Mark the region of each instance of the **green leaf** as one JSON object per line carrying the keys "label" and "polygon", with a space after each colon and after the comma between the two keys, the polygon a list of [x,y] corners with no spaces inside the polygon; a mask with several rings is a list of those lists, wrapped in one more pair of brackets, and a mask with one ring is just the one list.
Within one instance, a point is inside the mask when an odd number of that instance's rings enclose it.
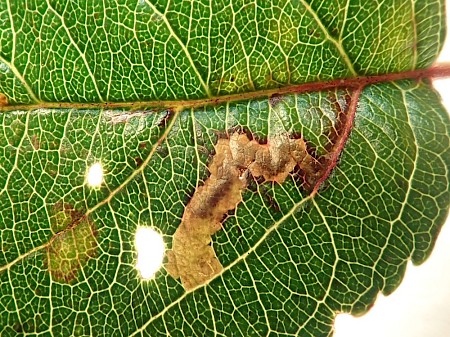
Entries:
{"label": "green leaf", "polygon": [[[449,209],[450,120],[428,80],[402,80],[359,87],[342,85],[324,90],[326,81],[392,73],[429,67],[436,58],[444,37],[444,1],[272,1],[248,2],[132,1],[4,1],[0,2],[0,103],[2,132],[0,138],[0,335],[109,336],[288,336],[331,336],[335,314],[342,312],[361,314],[369,309],[378,293],[390,294],[400,284],[408,260],[420,265],[429,255]],[[135,232],[144,225],[161,232],[169,255],[152,280],[143,280],[136,268]],[[100,162],[105,173],[99,188],[86,183],[86,170]],[[315,92],[300,92],[302,83],[319,82]],[[201,276],[197,270],[213,263],[215,267]],[[231,142],[238,136],[244,145]]]}

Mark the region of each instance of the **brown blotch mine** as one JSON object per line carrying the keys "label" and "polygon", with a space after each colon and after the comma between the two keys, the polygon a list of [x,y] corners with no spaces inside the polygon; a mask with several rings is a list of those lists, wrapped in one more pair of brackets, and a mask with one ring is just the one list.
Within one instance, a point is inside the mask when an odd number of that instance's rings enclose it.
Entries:
{"label": "brown blotch mine", "polygon": [[228,211],[235,209],[242,199],[242,192],[247,186],[250,179],[262,177],[263,181],[272,181],[282,184],[295,166],[299,166],[303,171],[316,173],[314,166],[315,159],[308,153],[305,141],[301,139],[291,139],[286,134],[270,138],[267,144],[260,144],[255,140],[250,140],[246,134],[235,132],[228,138],[219,138],[215,148],[215,153],[209,166],[210,175],[202,186],[197,189],[185,209],[182,220],[173,237],[172,250],[168,252],[168,261],[165,268],[173,278],[180,278],[185,289],[189,290],[205,283],[219,273],[223,268],[217,257],[211,244],[211,235],[221,229],[224,216]]}
{"label": "brown blotch mine", "polygon": [[97,233],[94,225],[83,212],[76,210],[71,206],[67,204],[58,204],[54,206],[54,211],[50,218],[51,228],[54,235],[51,239],[47,247],[46,264],[50,273],[55,281],[66,283],[70,283],[76,279],[81,268],[86,264],[88,260],[96,255],[97,245],[96,237]]}
{"label": "brown blotch mine", "polygon": [[0,107],[3,106],[5,106],[9,104],[8,99],[6,95],[2,93],[0,93]]}

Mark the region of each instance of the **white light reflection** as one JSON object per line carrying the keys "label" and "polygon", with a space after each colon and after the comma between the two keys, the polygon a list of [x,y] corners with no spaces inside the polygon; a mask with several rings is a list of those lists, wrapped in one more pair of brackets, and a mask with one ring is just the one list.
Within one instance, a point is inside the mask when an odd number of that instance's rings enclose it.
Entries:
{"label": "white light reflection", "polygon": [[136,267],[140,273],[143,279],[149,279],[153,278],[156,272],[161,268],[165,250],[163,236],[151,228],[145,227],[141,227],[136,231],[135,244],[137,252],[137,260]]}
{"label": "white light reflection", "polygon": [[102,184],[103,180],[103,169],[101,164],[99,163],[95,163],[88,169],[86,179],[89,186],[94,188],[98,187]]}

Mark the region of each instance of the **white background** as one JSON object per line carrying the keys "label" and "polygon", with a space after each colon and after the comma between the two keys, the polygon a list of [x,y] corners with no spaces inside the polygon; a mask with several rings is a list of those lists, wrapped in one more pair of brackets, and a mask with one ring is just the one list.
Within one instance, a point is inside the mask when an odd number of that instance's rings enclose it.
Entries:
{"label": "white background", "polygon": [[[357,318],[344,314],[338,315],[335,324],[335,337],[415,337],[450,337],[450,222],[448,218],[446,224],[442,229],[433,252],[429,259],[420,266],[414,266],[409,263],[405,277],[401,285],[390,296],[386,297],[380,294],[373,308],[364,316]],[[434,85],[441,95],[446,108],[450,113],[450,79],[434,81]],[[450,62],[450,30],[447,26],[447,41],[437,63]],[[450,3],[447,7],[447,18],[450,17]]]}

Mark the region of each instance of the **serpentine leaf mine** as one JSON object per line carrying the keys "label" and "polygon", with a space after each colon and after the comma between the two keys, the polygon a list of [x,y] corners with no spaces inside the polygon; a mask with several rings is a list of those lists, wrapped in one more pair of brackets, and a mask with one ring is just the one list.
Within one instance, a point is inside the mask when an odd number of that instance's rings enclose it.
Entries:
{"label": "serpentine leaf mine", "polygon": [[165,269],[175,278],[180,277],[184,287],[188,290],[205,283],[221,271],[222,267],[211,245],[211,235],[221,229],[223,217],[226,212],[235,208],[242,200],[242,192],[247,186],[250,179],[262,177],[264,181],[283,183],[293,169],[297,166],[305,172],[316,173],[315,164],[316,160],[308,153],[305,141],[301,139],[293,139],[286,135],[280,135],[269,139],[267,144],[260,144],[254,140],[250,140],[246,134],[234,132],[229,139],[219,139],[215,147],[215,154],[209,167],[210,175],[203,186],[199,187],[187,205],[181,222],[173,237],[172,250],[168,252],[168,262]]}
{"label": "serpentine leaf mine", "polygon": [[[261,144],[243,132],[231,132],[230,138],[219,138],[215,147],[215,153],[209,166],[210,175],[202,186],[197,189],[186,207],[180,224],[173,236],[172,249],[168,253],[167,271],[173,278],[180,278],[185,289],[189,290],[206,283],[221,272],[223,268],[211,244],[211,236],[221,229],[225,214],[236,207],[242,200],[242,192],[253,178],[257,183],[272,182],[281,184],[295,171],[297,176],[301,177],[303,188],[314,195],[336,164],[339,155],[351,129],[360,91],[356,90],[352,95],[345,95],[345,106],[344,110],[336,100],[335,107],[338,117],[335,124],[329,131],[329,142],[326,146],[327,153],[317,158],[302,136],[292,137],[286,133],[268,136],[267,144]],[[272,105],[278,103],[279,97],[276,101],[270,101]]]}

